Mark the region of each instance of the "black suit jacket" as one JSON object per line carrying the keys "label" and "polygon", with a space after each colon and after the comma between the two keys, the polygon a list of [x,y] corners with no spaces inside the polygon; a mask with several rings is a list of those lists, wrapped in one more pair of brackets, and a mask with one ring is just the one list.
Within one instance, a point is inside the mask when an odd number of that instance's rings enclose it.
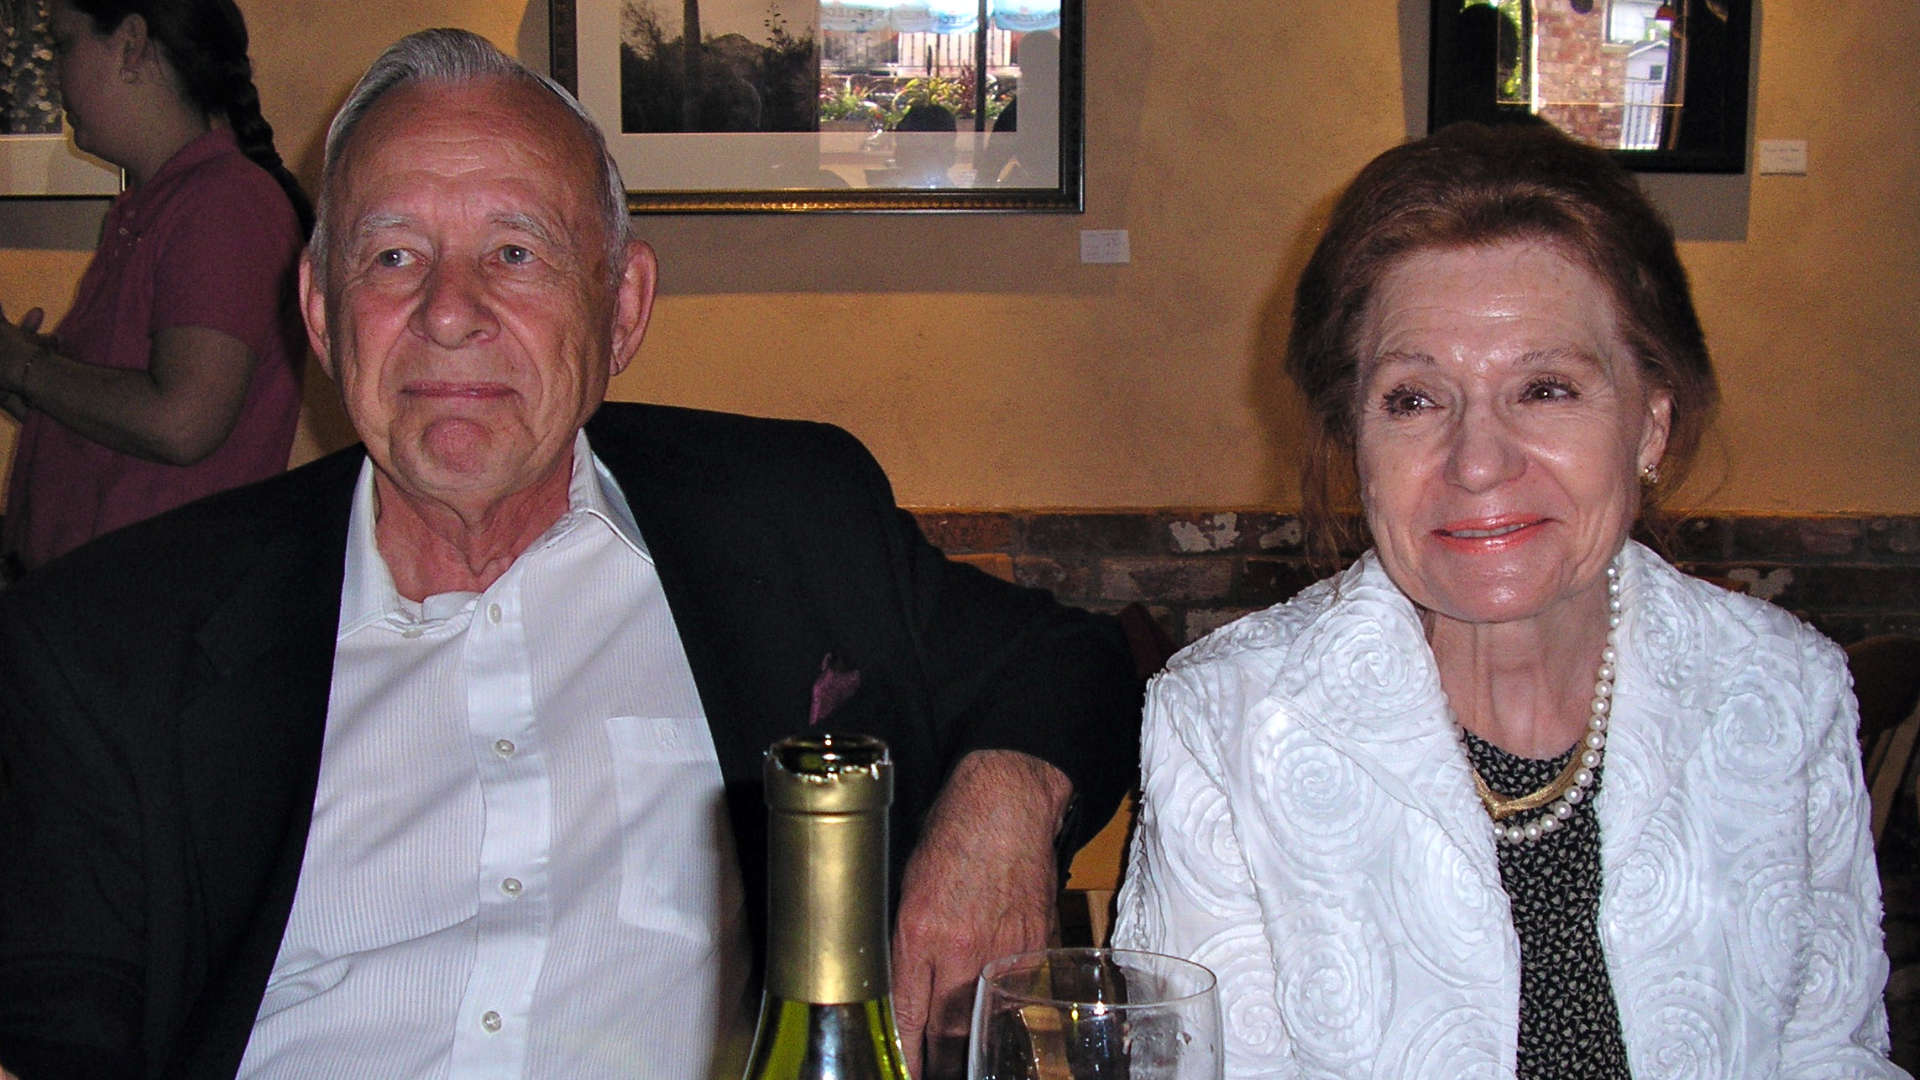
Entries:
{"label": "black suit jacket", "polygon": [[[29,1080],[45,1077],[231,1077],[239,1062],[291,908],[309,822],[330,684],[351,490],[364,456],[357,447],[264,483],[195,504],[91,544],[0,595],[0,862],[11,882],[0,895],[0,1061]],[[859,672],[859,688],[823,725],[886,737],[896,760],[893,885],[948,769],[973,748],[1021,749],[1062,767],[1076,787],[1062,849],[1068,854],[1102,824],[1134,776],[1139,688],[1114,625],[946,560],[924,540],[864,448],[835,427],[650,406],[606,405],[588,426],[590,443],[618,480],[652,553],[699,689],[725,778],[756,942],[766,903],[760,753],[777,736],[806,729],[822,665]]]}

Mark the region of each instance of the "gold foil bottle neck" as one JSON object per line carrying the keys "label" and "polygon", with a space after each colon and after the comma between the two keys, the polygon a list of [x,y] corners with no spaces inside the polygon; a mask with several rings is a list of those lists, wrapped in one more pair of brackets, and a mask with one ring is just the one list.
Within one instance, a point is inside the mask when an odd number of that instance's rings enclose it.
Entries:
{"label": "gold foil bottle neck", "polygon": [[888,812],[892,794],[892,768],[885,743],[867,735],[819,735],[797,736],[776,742],[768,751],[764,771],[769,820],[769,920],[768,993],[788,1000],[818,1004],[844,1004],[884,999],[889,993],[887,870]]}
{"label": "gold foil bottle neck", "polygon": [[885,742],[871,736],[823,734],[782,739],[769,748],[764,769],[767,803],[770,810],[809,813],[856,813],[886,810],[892,797],[892,767]]}

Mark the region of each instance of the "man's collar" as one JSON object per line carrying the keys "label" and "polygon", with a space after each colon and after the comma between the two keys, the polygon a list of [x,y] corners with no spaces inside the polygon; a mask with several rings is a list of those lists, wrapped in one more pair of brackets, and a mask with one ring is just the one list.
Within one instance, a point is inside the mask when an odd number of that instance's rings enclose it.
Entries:
{"label": "man's collar", "polygon": [[[379,551],[375,529],[377,514],[374,491],[374,465],[370,456],[362,464],[352,499],[347,538],[338,633],[339,640],[376,621],[397,616],[411,620],[431,617],[442,604],[413,605],[400,596],[386,561]],[[592,452],[583,430],[574,439],[567,512],[527,548],[531,551],[552,544],[587,517],[599,518],[633,553],[651,561],[651,556],[624,495],[611,472]]]}
{"label": "man's collar", "polygon": [[569,488],[570,513],[590,513],[603,519],[623,542],[637,554],[652,562],[652,557],[626,499],[610,469],[591,450],[584,430],[576,434],[574,450],[574,466]]}

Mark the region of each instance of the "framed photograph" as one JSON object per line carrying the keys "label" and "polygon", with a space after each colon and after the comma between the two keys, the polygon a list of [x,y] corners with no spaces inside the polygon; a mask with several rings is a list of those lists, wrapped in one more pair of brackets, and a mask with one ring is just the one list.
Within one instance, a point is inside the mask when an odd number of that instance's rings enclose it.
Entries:
{"label": "framed photograph", "polygon": [[1746,0],[1433,0],[1430,50],[1429,131],[1456,121],[1544,120],[1589,143],[1609,149],[1625,167],[1642,171],[1740,173],[1746,168],[1752,2]]}
{"label": "framed photograph", "polygon": [[53,55],[46,0],[0,0],[0,61],[4,61],[0,83],[0,196],[96,196],[117,194],[121,187],[120,171],[75,149],[64,129],[62,106],[52,78]]}
{"label": "framed photograph", "polygon": [[621,167],[634,212],[963,211],[1080,211],[1083,207],[1082,0],[551,0],[553,76],[575,93],[601,127]]}

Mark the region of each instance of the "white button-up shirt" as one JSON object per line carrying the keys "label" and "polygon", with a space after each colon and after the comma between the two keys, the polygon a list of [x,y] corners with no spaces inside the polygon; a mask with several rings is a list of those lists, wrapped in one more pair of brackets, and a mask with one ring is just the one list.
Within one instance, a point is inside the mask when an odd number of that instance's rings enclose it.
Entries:
{"label": "white button-up shirt", "polygon": [[239,1075],[244,1078],[700,1078],[738,1072],[740,1049],[750,1031],[747,943],[739,878],[716,753],[666,598],[623,495],[578,436],[567,513],[483,593],[436,594],[417,604],[400,597],[375,543],[372,466],[363,468],[352,506],[335,665],[313,821],[290,919]]}

